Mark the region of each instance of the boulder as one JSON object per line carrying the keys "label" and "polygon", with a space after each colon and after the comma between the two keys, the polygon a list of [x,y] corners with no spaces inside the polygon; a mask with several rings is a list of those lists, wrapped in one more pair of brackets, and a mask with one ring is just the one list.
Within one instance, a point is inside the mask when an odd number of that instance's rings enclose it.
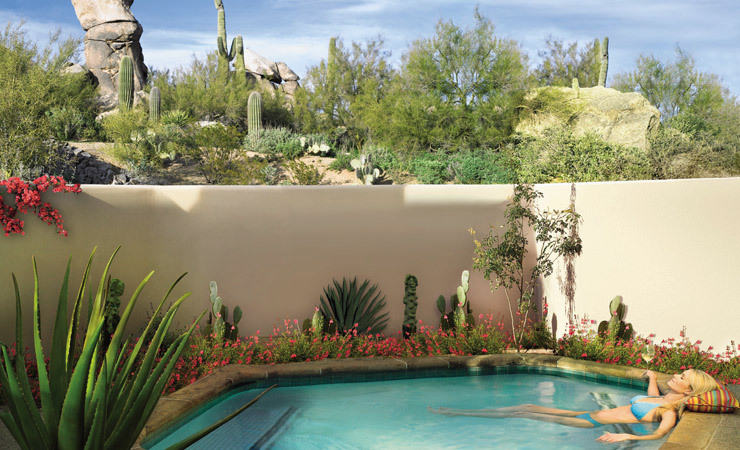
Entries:
{"label": "boulder", "polygon": [[298,82],[296,81],[285,81],[280,87],[286,95],[290,96],[292,97],[300,86]]}
{"label": "boulder", "polygon": [[255,74],[257,74],[271,81],[278,83],[282,80],[279,71],[278,66],[272,61],[265,58],[248,48],[244,48],[244,58],[246,70]]}
{"label": "boulder", "polygon": [[283,62],[277,62],[276,64],[281,79],[285,81],[297,81],[300,79],[298,75]]}
{"label": "boulder", "polygon": [[649,137],[657,128],[660,122],[660,112],[640,94],[635,92],[623,93],[614,89],[597,86],[598,87],[573,89],[556,87],[540,88],[528,94],[526,100],[533,105],[539,96],[547,89],[559,91],[557,98],[560,105],[566,105],[573,113],[567,117],[548,112],[547,105],[519,123],[516,128],[517,132],[534,136],[541,136],[543,131],[550,127],[567,123],[576,135],[595,133],[607,142],[638,148],[644,150],[649,149]]}
{"label": "boulder", "polygon": [[110,101],[117,98],[117,77],[120,61],[124,55],[128,55],[134,62],[134,90],[139,91],[144,88],[147,76],[147,68],[144,62],[143,54],[139,40],[143,32],[143,28],[136,20],[130,10],[133,0],[72,0],[75,12],[81,25],[86,32],[84,40],[86,64],[96,79],[99,85],[100,105],[107,109],[115,107],[117,102]]}

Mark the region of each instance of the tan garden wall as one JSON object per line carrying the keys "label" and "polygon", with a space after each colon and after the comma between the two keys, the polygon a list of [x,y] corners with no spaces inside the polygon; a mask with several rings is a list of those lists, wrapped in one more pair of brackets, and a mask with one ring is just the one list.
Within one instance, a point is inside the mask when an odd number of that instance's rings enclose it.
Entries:
{"label": "tan garden wall", "polygon": [[[403,281],[407,272],[418,276],[419,318],[427,324],[438,325],[437,296],[453,294],[462,270],[471,269],[473,245],[468,229],[474,227],[482,235],[490,224],[500,226],[512,186],[408,186],[335,187],[85,186],[79,196],[55,194],[45,198],[63,213],[70,237],[64,239],[33,217],[26,217],[26,236],[0,237],[0,339],[5,342],[12,340],[15,319],[11,271],[18,277],[26,309],[26,327],[31,327],[32,272],[30,255],[36,255],[40,274],[44,324],[50,327],[66,259],[73,255],[73,287],[79,282],[83,266],[93,246],[98,245],[94,275],[98,277],[106,260],[117,245],[123,245],[111,272],[126,282],[126,298],[151,269],[156,271],[139,304],[134,331],[138,330],[150,307],[182,272],[189,272],[172,297],[193,292],[178,316],[184,324],[209,306],[208,282],[216,280],[225,305],[242,307],[241,334],[268,334],[285,319],[301,321],[312,314],[323,288],[335,278],[350,277],[367,278],[378,284],[386,298],[390,320],[386,335],[399,331],[403,318]],[[676,336],[685,324],[691,337],[718,348],[740,337],[734,318],[740,315],[737,288],[740,248],[735,226],[740,222],[740,179],[680,181],[577,184],[576,209],[584,218],[580,233],[584,241],[584,254],[576,260],[575,314],[601,320],[607,318],[607,302],[616,294],[623,295],[629,308],[628,319],[640,333],[654,332],[663,337]],[[469,295],[475,314],[491,312],[500,317],[507,313],[502,292],[493,296],[481,274],[473,271]],[[556,273],[544,286],[560,334],[565,331],[566,312]],[[570,185],[537,186],[546,194],[542,204],[561,209],[569,205]]]}

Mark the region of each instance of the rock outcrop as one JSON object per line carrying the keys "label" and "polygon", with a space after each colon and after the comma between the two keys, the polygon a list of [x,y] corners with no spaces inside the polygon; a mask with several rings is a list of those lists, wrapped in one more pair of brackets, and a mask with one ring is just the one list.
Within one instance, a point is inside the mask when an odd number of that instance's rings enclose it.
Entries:
{"label": "rock outcrop", "polygon": [[86,65],[96,78],[100,89],[100,105],[104,110],[114,108],[117,104],[117,79],[119,63],[123,55],[127,55],[131,57],[134,63],[134,91],[141,91],[146,84],[147,70],[145,65],[141,46],[139,40],[143,31],[142,27],[135,18],[129,9],[134,0],[72,0],[78,20],[86,33],[84,40]]}
{"label": "rock outcrop", "polygon": [[540,136],[545,129],[567,123],[576,135],[582,135],[586,133],[595,133],[607,142],[638,148],[644,150],[649,149],[649,136],[656,131],[660,121],[660,112],[640,94],[635,92],[625,93],[609,88],[599,87],[570,89],[572,88],[539,88],[527,96],[527,101],[531,103],[546,89],[558,90],[557,101],[573,112],[566,118],[548,112],[547,104],[541,111],[536,111],[528,118],[519,123],[515,130],[523,134]]}

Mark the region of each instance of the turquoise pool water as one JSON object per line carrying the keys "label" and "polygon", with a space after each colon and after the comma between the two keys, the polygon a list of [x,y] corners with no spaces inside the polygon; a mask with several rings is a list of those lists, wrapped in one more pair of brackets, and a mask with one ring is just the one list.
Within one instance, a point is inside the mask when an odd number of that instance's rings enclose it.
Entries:
{"label": "turquoise pool water", "polygon": [[[602,446],[594,440],[605,431],[651,434],[658,425],[629,425],[632,431],[613,425],[590,429],[583,429],[523,419],[496,419],[442,416],[429,413],[426,406],[472,409],[491,408],[527,403],[573,410],[597,410],[609,404],[624,405],[637,393],[645,392],[630,385],[641,384],[626,380],[626,386],[538,373],[519,373],[408,379],[279,387],[269,392],[254,405],[210,435],[189,448],[196,449],[238,449],[261,448],[284,449],[463,449],[486,448],[527,449],[588,449]],[[259,394],[263,390],[243,388],[231,392],[212,402],[187,420],[143,445],[149,449],[163,449],[229,414]],[[656,449],[663,443],[663,439],[655,441],[637,441],[611,447]]]}

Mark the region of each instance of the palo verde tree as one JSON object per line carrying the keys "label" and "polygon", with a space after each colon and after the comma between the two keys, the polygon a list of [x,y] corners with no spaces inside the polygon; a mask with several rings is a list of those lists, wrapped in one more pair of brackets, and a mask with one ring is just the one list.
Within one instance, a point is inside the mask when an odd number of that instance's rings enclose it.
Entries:
{"label": "palo verde tree", "polygon": [[636,91],[640,93],[661,112],[661,118],[664,122],[682,113],[690,113],[705,117],[709,116],[723,105],[726,96],[718,78],[715,74],[699,72],[696,68],[694,58],[686,51],[677,46],[675,50],[675,58],[671,61],[662,61],[651,55],[642,55],[637,58],[635,71],[616,75],[613,85],[617,89],[624,92]]}
{"label": "palo verde tree", "polygon": [[566,43],[561,39],[557,39],[550,36],[545,41],[546,50],[542,50],[537,53],[542,60],[534,74],[539,85],[552,86],[571,87],[573,78],[577,78],[580,87],[591,87],[597,85],[599,78],[599,73],[601,65],[600,43],[598,39],[587,43],[580,48],[577,41]]}
{"label": "palo verde tree", "polygon": [[361,148],[367,139],[370,131],[365,119],[368,108],[384,97],[391,79],[394,73],[389,61],[391,53],[384,49],[383,37],[378,36],[363,43],[353,42],[350,49],[345,47],[341,38],[332,37],[329,44],[328,59],[321,61],[319,65],[310,67],[301,90],[296,94],[295,116],[300,128],[305,132],[316,132],[347,136],[353,146]]}
{"label": "palo verde tree", "polygon": [[527,59],[515,41],[495,37],[493,22],[475,9],[475,25],[469,28],[462,28],[451,22],[441,21],[436,25],[434,37],[418,39],[403,57],[400,75],[394,81],[392,92],[382,101],[372,122],[379,142],[390,145],[394,143],[402,149],[424,151],[434,149],[454,150],[467,147],[489,146],[498,142],[510,132],[511,114],[517,102],[513,98],[525,90],[528,76]]}

